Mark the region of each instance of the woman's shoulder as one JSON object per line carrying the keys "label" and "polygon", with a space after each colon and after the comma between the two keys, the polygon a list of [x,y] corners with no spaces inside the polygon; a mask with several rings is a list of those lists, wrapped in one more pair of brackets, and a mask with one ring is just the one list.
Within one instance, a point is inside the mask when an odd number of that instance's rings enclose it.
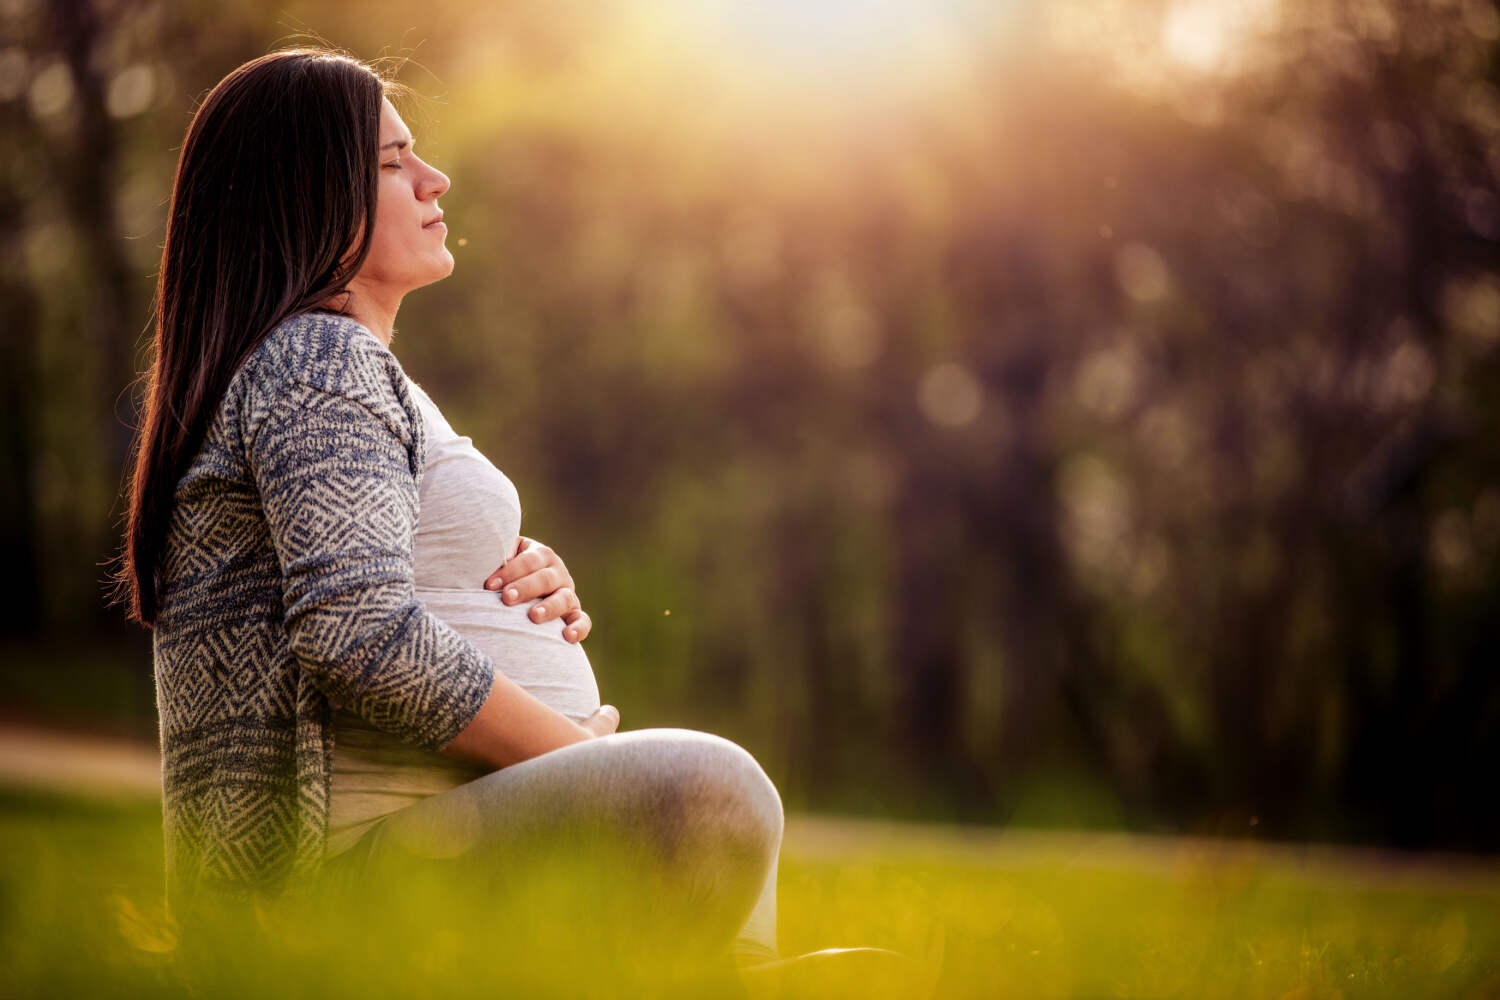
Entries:
{"label": "woman's shoulder", "polygon": [[357,384],[375,378],[375,388],[384,389],[400,370],[395,358],[370,330],[352,318],[329,312],[311,311],[288,317],[270,331],[248,360],[246,365],[260,376],[298,382],[317,388],[333,389]]}
{"label": "woman's shoulder", "polygon": [[392,426],[403,437],[409,437],[421,419],[407,388],[407,380],[392,352],[367,328],[349,317],[313,310],[290,317],[276,326],[250,355],[238,376],[234,394],[243,398],[243,410],[255,425],[279,404],[295,408],[331,394],[354,401]]}

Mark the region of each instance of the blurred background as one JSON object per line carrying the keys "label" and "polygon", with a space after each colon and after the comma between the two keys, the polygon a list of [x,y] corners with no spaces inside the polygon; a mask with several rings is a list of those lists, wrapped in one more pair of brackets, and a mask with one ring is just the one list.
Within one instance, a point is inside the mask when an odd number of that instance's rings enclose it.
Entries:
{"label": "blurred background", "polygon": [[225,72],[281,44],[321,39],[387,65],[418,94],[403,108],[426,156],[454,180],[445,201],[455,276],[407,299],[393,346],[404,365],[521,490],[525,531],[563,554],[596,625],[587,646],[606,699],[620,705],[627,728],[677,724],[723,732],[758,755],[793,809],[990,823],[1099,827],[1494,851],[1500,844],[1500,386],[1500,17],[1493,0],[657,0],[427,0],[423,4],[278,0],[0,0],[0,555],[8,580],[0,610],[0,718],[152,737],[151,637],[105,600],[166,209],[178,147],[197,101]]}

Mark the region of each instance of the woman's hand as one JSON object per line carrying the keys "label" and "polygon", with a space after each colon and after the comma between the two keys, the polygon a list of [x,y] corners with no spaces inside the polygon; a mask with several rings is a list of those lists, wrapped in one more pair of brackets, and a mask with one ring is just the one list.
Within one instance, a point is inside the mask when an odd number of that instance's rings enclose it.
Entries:
{"label": "woman's hand", "polygon": [[620,715],[618,709],[611,705],[606,704],[601,706],[593,715],[579,723],[583,728],[591,733],[595,738],[612,734],[617,731],[620,721]]}
{"label": "woman's hand", "polygon": [[581,642],[591,632],[591,618],[582,609],[574,588],[574,581],[563,562],[551,548],[535,540],[520,537],[515,553],[484,582],[485,589],[501,592],[501,599],[507,606],[541,598],[528,614],[531,620],[538,623],[561,618],[564,624],[564,638],[571,642]]}

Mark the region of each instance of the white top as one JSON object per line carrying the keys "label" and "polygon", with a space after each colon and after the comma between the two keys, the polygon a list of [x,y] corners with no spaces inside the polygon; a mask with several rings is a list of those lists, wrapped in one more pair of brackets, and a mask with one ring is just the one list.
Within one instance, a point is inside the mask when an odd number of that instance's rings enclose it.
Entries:
{"label": "white top", "polygon": [[[560,618],[536,625],[527,615],[533,602],[507,607],[497,593],[482,589],[485,579],[515,551],[521,523],[520,497],[511,481],[473,446],[471,439],[457,434],[424,391],[409,380],[409,388],[425,420],[427,455],[420,490],[420,511],[413,549],[416,595],[428,610],[493,659],[498,670],[563,715],[581,721],[599,708],[600,698],[592,669],[581,645],[565,641]],[[409,744],[374,728],[352,712],[335,712],[327,855],[347,850],[381,817],[427,796],[453,788],[483,774],[483,770]]]}

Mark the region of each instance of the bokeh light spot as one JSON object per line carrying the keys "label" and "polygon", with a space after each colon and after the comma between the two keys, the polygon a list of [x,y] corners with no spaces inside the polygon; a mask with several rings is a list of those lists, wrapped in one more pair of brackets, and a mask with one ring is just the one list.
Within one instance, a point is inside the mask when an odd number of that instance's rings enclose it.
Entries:
{"label": "bokeh light spot", "polygon": [[119,73],[110,81],[106,95],[106,109],[111,116],[118,118],[128,118],[142,113],[150,107],[156,92],[154,72],[149,65],[138,64],[129,67]]}
{"label": "bokeh light spot", "polygon": [[1500,338],[1500,280],[1492,274],[1472,279],[1454,279],[1445,286],[1442,301],[1444,317],[1452,328],[1482,347],[1488,347]]}
{"label": "bokeh light spot", "polygon": [[861,367],[873,362],[880,352],[881,344],[877,323],[868,310],[856,303],[844,303],[825,311],[820,328],[824,351],[830,362],[840,367]]}
{"label": "bokeh light spot", "polygon": [[74,94],[74,86],[71,72],[65,63],[59,60],[49,64],[39,72],[33,80],[28,95],[33,111],[41,118],[51,117],[63,112],[71,105]]}
{"label": "bokeh light spot", "polygon": [[1450,508],[1439,515],[1433,524],[1430,534],[1431,557],[1439,569],[1452,574],[1460,573],[1468,568],[1473,558],[1472,539],[1468,517],[1462,509]]}
{"label": "bokeh light spot", "polygon": [[983,404],[983,391],[977,379],[963,366],[951,362],[937,365],[928,370],[921,378],[918,389],[918,401],[920,409],[929,421],[940,426],[959,428],[976,420]]}
{"label": "bokeh light spot", "polygon": [[1074,395],[1080,406],[1099,417],[1111,421],[1118,419],[1137,399],[1142,367],[1142,363],[1139,353],[1132,344],[1126,343],[1114,348],[1096,352],[1088,357],[1080,367],[1074,382]]}
{"label": "bokeh light spot", "polygon": [[1430,354],[1424,347],[1414,341],[1405,341],[1399,345],[1386,361],[1377,393],[1377,402],[1385,408],[1392,408],[1417,402],[1425,398],[1431,390],[1436,378],[1436,370]]}
{"label": "bokeh light spot", "polygon": [[1071,457],[1063,466],[1058,477],[1057,490],[1065,513],[1064,539],[1074,559],[1081,567],[1092,571],[1114,573],[1128,570],[1128,558],[1124,548],[1130,523],[1129,496],[1119,479],[1102,459],[1089,452]]}
{"label": "bokeh light spot", "polygon": [[1170,275],[1162,256],[1152,248],[1141,243],[1130,243],[1120,249],[1116,256],[1116,276],[1121,290],[1131,298],[1139,302],[1151,302],[1164,297],[1170,288]]}
{"label": "bokeh light spot", "polygon": [[831,268],[821,276],[805,306],[805,322],[826,364],[833,369],[864,367],[874,361],[884,347],[878,320],[858,290],[841,269]]}

